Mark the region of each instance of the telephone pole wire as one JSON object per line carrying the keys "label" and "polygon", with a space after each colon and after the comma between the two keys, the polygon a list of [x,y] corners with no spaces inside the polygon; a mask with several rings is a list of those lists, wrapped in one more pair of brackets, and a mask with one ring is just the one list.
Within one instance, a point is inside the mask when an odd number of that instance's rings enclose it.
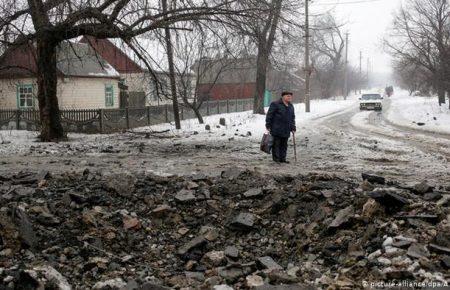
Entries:
{"label": "telephone pole wire", "polygon": [[310,41],[309,20],[309,1],[311,0],[305,0],[305,110],[307,113],[310,112],[310,78],[311,74],[310,61]]}
{"label": "telephone pole wire", "polygon": [[346,47],[345,55],[345,59],[344,76],[344,100],[346,100],[348,96],[348,52],[349,38],[349,34],[350,33],[346,32],[346,43],[345,47]]}

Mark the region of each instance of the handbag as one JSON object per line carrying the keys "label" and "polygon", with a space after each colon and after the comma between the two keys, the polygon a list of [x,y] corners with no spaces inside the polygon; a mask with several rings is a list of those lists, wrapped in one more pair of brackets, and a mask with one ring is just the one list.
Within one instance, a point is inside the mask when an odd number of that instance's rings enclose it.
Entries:
{"label": "handbag", "polygon": [[262,138],[260,146],[261,151],[266,152],[264,153],[270,154],[272,149],[273,143],[273,137],[271,134],[265,133]]}

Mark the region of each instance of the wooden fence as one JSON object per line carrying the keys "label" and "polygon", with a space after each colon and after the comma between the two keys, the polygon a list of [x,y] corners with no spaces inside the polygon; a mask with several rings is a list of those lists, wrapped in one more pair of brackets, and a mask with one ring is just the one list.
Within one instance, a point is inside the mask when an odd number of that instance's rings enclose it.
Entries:
{"label": "wooden fence", "polygon": [[[160,106],[149,106],[142,108],[99,109],[87,109],[61,110],[61,118],[63,126],[67,132],[90,133],[108,133],[120,131],[133,128],[172,122],[174,121],[174,116],[171,104]],[[39,111],[34,109],[22,110],[10,110],[0,109],[0,130],[22,130],[39,131],[40,122]],[[235,99],[237,100],[205,101],[200,109],[202,116],[208,116],[217,114],[248,111],[253,109],[253,99]],[[196,118],[193,110],[182,104],[180,104],[180,118],[183,120]]]}

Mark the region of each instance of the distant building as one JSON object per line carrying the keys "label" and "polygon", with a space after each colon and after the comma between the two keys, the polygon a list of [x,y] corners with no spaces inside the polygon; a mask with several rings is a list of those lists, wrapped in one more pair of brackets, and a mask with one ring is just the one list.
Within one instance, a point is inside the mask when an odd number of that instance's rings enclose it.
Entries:
{"label": "distant building", "polygon": [[[146,78],[148,86],[146,92],[147,96],[147,100],[150,105],[158,105],[172,103],[169,73],[162,71],[154,71],[155,76],[159,84],[155,83],[154,78],[150,76],[150,72],[146,74]],[[177,93],[179,97],[179,103],[183,102],[182,95],[186,96],[189,101],[194,95],[195,81],[195,77],[192,73],[187,73],[182,75],[177,73],[175,77],[177,85]]]}
{"label": "distant building", "polygon": [[[119,86],[120,74],[106,60],[99,56],[87,44],[70,42],[66,41],[60,44],[57,53],[57,71],[58,75],[57,94],[59,106],[64,109],[80,109],[119,108]],[[8,48],[0,58],[0,109],[29,109],[38,107],[36,76],[37,72],[36,57],[36,50],[34,45],[26,45],[19,47]]]}
{"label": "distant building", "polygon": [[[256,57],[246,57],[244,58],[231,58],[209,59],[203,59],[197,62],[192,69],[194,70],[198,79],[198,84],[196,91],[199,97],[206,100],[242,99],[249,98],[253,98],[256,91]],[[266,82],[266,95],[271,99],[276,99],[283,90],[291,90],[295,95],[300,96],[304,82],[301,77],[291,72],[278,70],[273,66],[269,64]]]}

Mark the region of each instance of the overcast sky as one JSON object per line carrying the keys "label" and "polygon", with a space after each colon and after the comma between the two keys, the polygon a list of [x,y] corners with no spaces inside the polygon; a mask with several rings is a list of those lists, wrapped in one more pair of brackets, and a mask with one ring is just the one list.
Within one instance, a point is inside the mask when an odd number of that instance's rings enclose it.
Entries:
{"label": "overcast sky", "polygon": [[335,11],[338,19],[343,23],[347,23],[343,29],[349,32],[349,37],[350,41],[349,48],[349,60],[352,65],[359,66],[359,51],[363,51],[363,69],[365,72],[367,65],[367,57],[370,57],[373,67],[373,71],[383,73],[390,72],[390,66],[391,64],[389,56],[383,50],[382,41],[391,26],[393,19],[393,15],[400,7],[402,0],[313,0],[311,6],[312,14],[319,14],[330,10]]}

